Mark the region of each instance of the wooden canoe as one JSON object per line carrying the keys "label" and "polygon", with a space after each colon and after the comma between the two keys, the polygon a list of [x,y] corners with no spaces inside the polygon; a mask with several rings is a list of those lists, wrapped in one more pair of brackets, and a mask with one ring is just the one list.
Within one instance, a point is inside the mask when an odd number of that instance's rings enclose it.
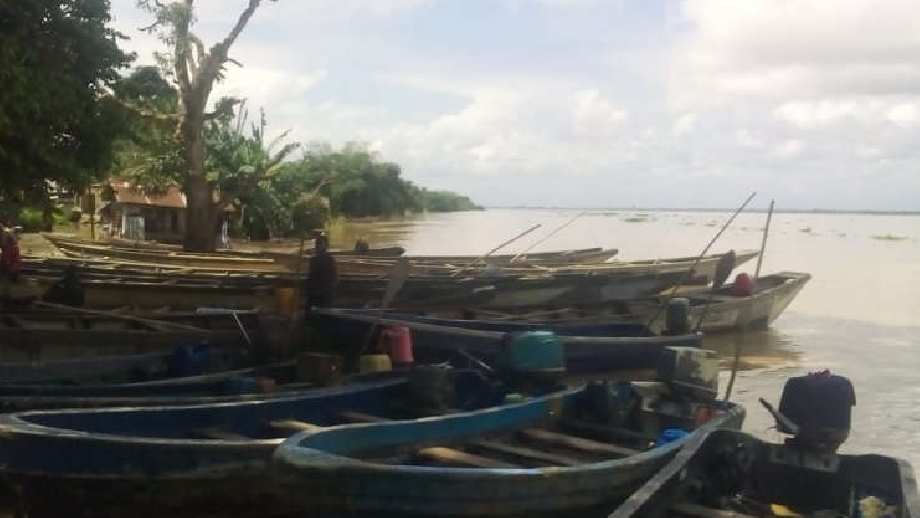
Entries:
{"label": "wooden canoe", "polygon": [[[739,428],[745,412],[737,406],[671,400],[663,395],[653,411],[644,397],[636,398],[636,384],[620,385],[619,400],[626,405],[638,400],[632,419],[606,421],[591,403],[594,389],[609,390],[605,385],[595,385],[486,411],[397,422],[356,415],[357,424],[307,431],[285,440],[275,454],[274,476],[280,488],[294,499],[293,509],[309,505],[322,515],[350,512],[376,516],[394,514],[402,516],[550,516],[570,512],[589,517],[628,496],[667,463],[693,435],[718,427]],[[704,408],[718,413],[709,423],[672,442],[651,447],[665,427],[695,430],[693,417]]]}
{"label": "wooden canoe", "polygon": [[[811,278],[808,273],[782,272],[760,277],[755,292],[752,296],[732,296],[732,284],[728,284],[711,297],[709,288],[701,287],[678,294],[690,301],[689,319],[693,329],[703,317],[701,330],[708,333],[736,332],[746,324],[750,330],[765,328],[778,318]],[[483,308],[479,307],[434,308],[423,312],[433,316],[449,316],[455,318],[459,315],[467,319],[488,319],[506,322],[525,321],[530,323],[575,326],[603,325],[608,323],[621,324],[625,322],[646,324],[657,311],[659,316],[649,326],[658,333],[665,327],[665,310],[659,311],[659,306],[664,303],[664,297],[650,298],[639,298],[602,303],[583,302],[569,305],[559,304],[548,304],[529,307]]]}
{"label": "wooden canoe", "polygon": [[[495,264],[508,264],[513,262],[521,264],[557,264],[602,263],[616,255],[617,249],[594,248],[541,252],[534,252],[523,254],[495,254],[484,259],[475,255],[417,255],[407,256],[411,261],[420,263],[464,265],[481,259],[482,263]],[[146,250],[164,252],[182,252],[181,245],[159,243],[148,241],[139,241],[112,237],[102,241],[89,241],[52,234],[44,235],[55,244],[82,244],[111,245],[124,249]],[[261,250],[220,250],[214,253],[219,255],[278,259],[279,257],[296,256],[299,252],[298,248],[291,246],[280,249],[269,246]],[[359,259],[392,259],[404,255],[405,250],[401,247],[372,248],[365,254],[346,249],[332,250],[329,252],[337,257]],[[304,249],[304,257],[308,257],[313,253],[313,249]]]}
{"label": "wooden canoe", "polygon": [[[0,362],[41,362],[86,357],[107,357],[121,355],[140,355],[171,350],[180,345],[190,345],[206,342],[216,347],[262,346],[264,338],[257,314],[244,312],[238,316],[239,322],[230,315],[214,315],[190,313],[162,313],[145,315],[141,318],[117,314],[105,315],[55,311],[30,311],[0,314]],[[240,328],[242,324],[245,334]]]}
{"label": "wooden canoe", "polygon": [[[228,403],[141,408],[61,410],[7,414],[0,417],[0,475],[20,489],[18,505],[32,516],[129,516],[133,517],[192,516],[261,516],[292,513],[288,494],[277,493],[269,471],[273,452],[283,439],[299,431],[348,422],[348,415],[372,415],[390,418],[411,418],[440,412],[455,404],[468,404],[470,409],[490,407],[503,402],[504,392],[494,383],[469,370],[432,377],[430,369],[422,379],[411,373],[395,379],[312,390],[283,396]],[[441,393],[444,399],[429,397],[427,388]]]}
{"label": "wooden canoe", "polygon": [[[455,276],[464,276],[486,274],[492,277],[501,276],[574,274],[593,275],[656,274],[670,271],[694,269],[691,277],[697,282],[707,283],[713,276],[721,254],[711,254],[699,259],[686,257],[620,262],[581,263],[551,262],[543,264],[538,261],[529,264],[522,261],[511,263],[498,263],[499,259],[490,258],[489,265],[467,266],[476,258],[456,257],[439,257],[445,262],[415,261],[410,256],[411,272],[417,274]],[[199,254],[158,250],[121,248],[116,246],[72,241],[49,236],[50,240],[69,256],[78,258],[97,257],[150,264],[245,271],[297,272],[307,269],[306,258],[287,254],[253,257],[238,257],[221,254]],[[339,256],[336,261],[341,273],[357,273],[384,274],[393,267],[393,260],[355,256]],[[739,251],[735,263],[739,265],[759,255],[757,251]]]}
{"label": "wooden canoe", "polygon": [[920,517],[920,497],[912,467],[906,461],[882,455],[822,454],[805,451],[790,444],[769,443],[736,430],[708,430],[691,439],[674,458],[616,509],[608,518],[656,518],[668,516],[743,518],[753,515],[775,516],[773,509],[783,509],[783,516],[867,516],[861,505],[890,510],[872,516]]}
{"label": "wooden canoe", "polygon": [[386,326],[402,326],[410,328],[416,361],[423,363],[451,362],[455,365],[468,365],[470,356],[494,366],[502,348],[502,340],[506,333],[528,330],[548,330],[558,333],[565,347],[566,367],[569,374],[575,376],[604,375],[620,371],[655,368],[659,363],[666,348],[675,346],[701,347],[702,335],[661,336],[645,332],[644,326],[626,325],[608,325],[593,328],[505,323],[492,323],[455,321],[453,326],[437,325],[420,320],[402,319],[388,315],[380,320],[372,313],[352,312],[334,309],[313,308],[310,317],[310,325],[324,333],[342,350],[357,354],[356,348],[361,346],[374,322],[381,329]]}
{"label": "wooden canoe", "polygon": [[[683,271],[677,270],[650,274],[589,275],[585,274],[485,277],[451,277],[432,275],[413,275],[406,282],[393,302],[393,307],[442,306],[509,307],[623,300],[650,296],[672,285],[683,276]],[[237,309],[274,308],[276,304],[276,290],[280,287],[299,287],[299,282],[289,277],[258,277],[185,274],[140,274],[122,269],[116,273],[93,273],[82,277],[87,307],[112,309],[117,307],[191,309],[201,306],[220,307]],[[336,290],[336,303],[343,306],[362,307],[379,303],[388,281],[384,275],[341,275]],[[41,296],[59,277],[46,270],[33,270],[26,264],[23,275],[24,281],[18,288],[20,296]]]}

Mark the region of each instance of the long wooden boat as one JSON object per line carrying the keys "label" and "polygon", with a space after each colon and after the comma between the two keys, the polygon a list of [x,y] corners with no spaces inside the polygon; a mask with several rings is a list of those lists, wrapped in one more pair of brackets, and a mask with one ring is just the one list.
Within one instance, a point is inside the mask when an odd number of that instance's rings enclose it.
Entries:
{"label": "long wooden boat", "polygon": [[[391,316],[380,318],[373,314],[314,308],[310,315],[310,325],[326,334],[343,352],[363,344],[372,326],[402,326],[410,329],[416,360],[422,363],[435,363],[448,361],[458,365],[467,365],[471,356],[494,367],[503,348],[503,342],[508,333],[530,330],[545,330],[558,333],[564,346],[567,372],[576,376],[600,375],[627,369],[656,368],[668,347],[700,347],[702,338],[699,334],[660,336],[646,331],[643,326],[627,325],[623,326],[607,325],[601,328],[587,329],[583,327],[568,328],[564,326],[499,323],[488,324],[456,321],[454,326],[437,325],[418,320],[395,318]],[[586,331],[588,336],[573,334]]]}
{"label": "long wooden boat", "polygon": [[912,468],[906,461],[881,455],[857,455],[815,454],[789,444],[769,443],[742,432],[730,430],[708,430],[691,439],[672,460],[612,513],[608,518],[656,518],[666,516],[703,517],[792,516],[897,517],[920,517],[920,498]]}
{"label": "long wooden boat", "polygon": [[[105,357],[121,355],[140,355],[171,350],[180,345],[191,345],[205,342],[215,347],[247,347],[264,345],[264,337],[257,313],[241,311],[236,318],[228,314],[162,313],[143,315],[150,318],[135,318],[129,315],[113,314],[109,315],[85,314],[66,311],[29,311],[0,314],[0,362],[43,362],[83,357]],[[182,324],[180,327],[167,324]]]}
{"label": "long wooden boat", "polygon": [[[713,293],[707,288],[701,287],[678,295],[689,300],[689,320],[694,329],[702,317],[702,331],[709,333],[736,332],[746,325],[750,330],[765,328],[778,318],[812,277],[808,273],[781,272],[760,277],[753,295],[747,296],[732,295],[732,283]],[[547,304],[528,307],[478,307],[433,308],[424,312],[433,316],[461,316],[468,319],[490,319],[505,322],[527,322],[537,325],[587,326],[629,322],[648,324],[652,316],[659,314],[650,326],[655,331],[660,332],[666,326],[666,314],[658,308],[664,301],[663,296],[601,303],[584,302],[572,304]]]}
{"label": "long wooden boat", "polygon": [[[601,263],[610,259],[617,254],[618,250],[594,247],[581,249],[541,252],[531,252],[524,254],[497,254],[484,258],[472,255],[412,255],[407,257],[410,261],[419,263],[464,265],[477,261],[490,264],[558,264]],[[112,245],[124,249],[144,250],[166,252],[182,252],[181,245],[115,238],[109,238],[104,241],[89,241],[46,233],[47,238],[56,244],[69,245],[93,244]],[[214,253],[223,256],[256,257],[276,259],[299,255],[298,247],[288,246],[281,249],[269,245],[261,250],[220,250]],[[337,257],[359,259],[365,258],[380,259],[390,259],[403,256],[406,249],[396,246],[391,247],[373,248],[364,253],[346,249],[334,249],[329,252]],[[307,257],[313,253],[313,249],[305,249],[303,257]]]}
{"label": "long wooden boat", "polygon": [[[469,266],[465,257],[450,259],[442,263],[410,260],[411,271],[416,274],[460,276],[478,275],[499,276],[576,274],[595,275],[655,274],[679,270],[687,271],[693,269],[691,277],[698,282],[708,282],[713,276],[721,254],[712,254],[699,259],[689,257],[621,262],[605,262],[592,264],[540,263],[527,264],[522,262],[500,264],[496,258],[488,265]],[[198,254],[181,252],[123,248],[109,245],[69,241],[54,237],[49,237],[56,246],[70,256],[79,258],[97,257],[145,263],[204,268],[221,268],[231,271],[254,270],[284,272],[298,272],[306,269],[306,259],[295,255],[279,254],[255,257],[229,256],[222,254]],[[385,273],[394,265],[392,260],[369,258],[358,256],[339,256],[336,261],[340,271],[350,273]],[[739,265],[757,256],[757,251],[741,251],[736,254],[736,264]]]}
{"label": "long wooden boat", "polygon": [[[210,253],[192,253],[169,247],[145,245],[137,246],[122,244],[84,241],[45,234],[46,238],[66,255],[79,258],[92,257],[102,257],[129,261],[158,263],[189,267],[200,267],[292,272],[305,269],[308,255],[301,256],[297,251],[291,253],[272,251],[222,251]],[[551,252],[518,256],[514,255],[501,255],[487,258],[479,264],[511,265],[514,259],[514,265],[566,265],[575,262],[604,261],[616,254],[616,250],[590,248],[568,252]],[[341,269],[353,272],[380,272],[392,267],[395,258],[402,254],[392,253],[380,256],[340,252],[334,254]],[[408,259],[419,272],[451,272],[462,266],[475,262],[479,258],[475,256],[417,256]]]}
{"label": "long wooden boat", "polygon": [[[275,453],[274,471],[276,483],[294,499],[293,509],[309,505],[319,514],[356,513],[365,515],[466,516],[550,516],[569,511],[585,517],[625,498],[666,464],[693,435],[718,427],[740,427],[745,411],[738,406],[680,400],[658,393],[648,397],[640,396],[639,384],[620,385],[615,395],[606,384],[592,384],[587,387],[486,411],[398,422],[387,421],[371,416],[356,416],[357,424],[307,431],[287,439]],[[632,418],[607,420],[597,409],[609,403],[619,408],[623,405],[633,408]],[[703,425],[692,415],[716,415]]]}
{"label": "long wooden boat", "polygon": [[[395,307],[432,306],[459,306],[506,307],[622,300],[653,295],[674,284],[684,275],[681,270],[640,275],[626,274],[597,276],[585,274],[485,277],[454,277],[419,275],[410,276],[391,305]],[[95,308],[116,308],[120,307],[190,309],[202,306],[242,309],[275,307],[277,287],[296,285],[298,281],[282,277],[245,279],[239,277],[157,274],[138,274],[121,271],[115,274],[97,273],[86,275],[82,281],[87,306]],[[373,275],[341,275],[336,291],[336,300],[339,305],[360,307],[378,302],[387,287],[388,277]],[[18,288],[21,296],[41,296],[59,277],[44,271],[31,271],[27,267],[24,271],[25,282]]]}
{"label": "long wooden boat", "polygon": [[18,489],[19,507],[31,516],[105,516],[160,517],[166,515],[199,516],[262,516],[292,512],[287,494],[277,493],[269,472],[272,453],[285,437],[304,429],[345,423],[354,415],[370,414],[390,418],[409,418],[440,413],[454,406],[476,409],[503,403],[505,390],[470,370],[439,375],[429,369],[408,377],[315,390],[288,396],[231,403],[186,406],[42,411],[0,415],[0,474]]}

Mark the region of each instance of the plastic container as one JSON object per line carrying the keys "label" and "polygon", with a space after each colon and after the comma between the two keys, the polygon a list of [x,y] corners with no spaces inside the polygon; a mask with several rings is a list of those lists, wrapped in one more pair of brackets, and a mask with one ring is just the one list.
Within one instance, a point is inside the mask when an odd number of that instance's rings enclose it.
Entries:
{"label": "plastic container", "polygon": [[411,335],[411,330],[405,326],[387,326],[381,333],[378,343],[378,347],[380,351],[388,353],[392,361],[392,365],[402,366],[414,364],[413,345]]}
{"label": "plastic container", "polygon": [[656,440],[654,446],[656,448],[660,447],[679,440],[687,436],[689,433],[682,429],[676,428],[664,429]]}
{"label": "plastic container", "polygon": [[503,337],[499,363],[501,369],[513,374],[559,376],[565,373],[565,357],[563,344],[555,333],[548,331],[528,331],[519,333],[508,333]]}
{"label": "plastic container", "polygon": [[299,304],[299,290],[292,287],[280,287],[276,289],[276,304],[278,312],[285,315],[292,315],[297,312]]}
{"label": "plastic container", "polygon": [[392,363],[390,357],[385,354],[377,354],[373,355],[364,355],[359,358],[359,369],[361,373],[376,372],[383,372],[392,370]]}

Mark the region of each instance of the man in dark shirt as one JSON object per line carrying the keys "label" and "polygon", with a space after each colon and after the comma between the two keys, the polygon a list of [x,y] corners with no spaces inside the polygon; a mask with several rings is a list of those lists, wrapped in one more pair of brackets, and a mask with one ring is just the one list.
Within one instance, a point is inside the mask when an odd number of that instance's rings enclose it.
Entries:
{"label": "man in dark shirt", "polygon": [[334,288],[337,283],[337,270],[334,257],[328,253],[328,238],[324,235],[320,235],[315,240],[315,254],[309,261],[309,267],[308,276],[305,283],[305,292],[307,299],[307,312],[311,306],[320,307],[330,307],[333,303]]}

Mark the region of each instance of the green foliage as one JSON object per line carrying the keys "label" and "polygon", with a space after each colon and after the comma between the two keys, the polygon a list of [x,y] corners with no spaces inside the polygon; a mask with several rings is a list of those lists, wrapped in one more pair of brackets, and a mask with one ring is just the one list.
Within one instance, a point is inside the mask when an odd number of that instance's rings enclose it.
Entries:
{"label": "green foliage", "polygon": [[459,195],[455,193],[447,191],[428,191],[423,189],[420,194],[422,207],[431,212],[452,212],[478,210],[482,210],[482,207],[478,206],[474,203],[468,197]]}
{"label": "green foliage", "polygon": [[40,198],[46,195],[48,179],[65,185],[80,187],[105,173],[111,158],[112,139],[124,128],[121,110],[105,98],[103,92],[118,80],[118,69],[126,67],[132,57],[120,50],[115,42],[122,36],[109,28],[109,2],[105,0],[19,0],[0,2],[0,83],[3,87],[0,97],[0,193],[13,197]]}

